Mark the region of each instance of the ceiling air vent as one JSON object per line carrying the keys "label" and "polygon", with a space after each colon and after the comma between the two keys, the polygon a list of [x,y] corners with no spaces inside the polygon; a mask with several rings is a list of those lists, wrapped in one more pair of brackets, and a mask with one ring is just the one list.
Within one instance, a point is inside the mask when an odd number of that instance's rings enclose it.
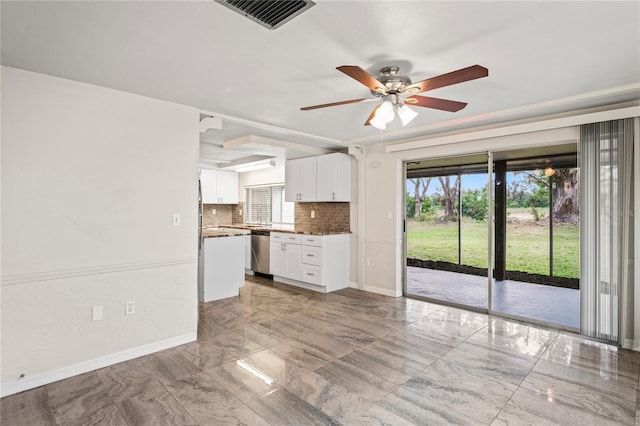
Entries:
{"label": "ceiling air vent", "polygon": [[310,0],[268,0],[264,1],[248,0],[214,0],[217,2],[226,6],[231,9],[264,26],[270,29],[275,29],[282,25],[316,4]]}

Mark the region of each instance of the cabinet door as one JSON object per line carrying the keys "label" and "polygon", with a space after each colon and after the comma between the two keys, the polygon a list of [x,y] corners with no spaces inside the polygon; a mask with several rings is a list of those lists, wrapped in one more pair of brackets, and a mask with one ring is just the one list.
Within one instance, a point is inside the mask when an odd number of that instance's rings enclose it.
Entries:
{"label": "cabinet door", "polygon": [[270,242],[270,274],[280,276],[284,276],[284,258],[283,243],[279,242]]}
{"label": "cabinet door", "polygon": [[216,171],[202,169],[200,175],[200,179],[202,194],[202,200],[203,204],[218,204],[218,176]]}
{"label": "cabinet door", "polygon": [[218,193],[219,203],[224,204],[237,204],[239,199],[238,194],[238,177],[236,172],[227,172],[223,171],[218,173]]}
{"label": "cabinet door", "polygon": [[297,280],[301,280],[301,245],[297,244],[285,244],[284,259],[284,271],[282,276],[292,279]]}
{"label": "cabinet door", "polygon": [[289,160],[285,162],[285,200],[293,202],[316,201],[316,157],[307,157],[299,159]]}
{"label": "cabinet door", "polygon": [[317,164],[316,157],[308,157],[300,160],[301,161],[300,172],[300,192],[299,201],[306,201],[308,202],[317,200],[316,192],[317,176],[316,177]]}
{"label": "cabinet door", "polygon": [[348,155],[339,153],[317,156],[317,201],[336,201],[347,202],[351,200],[351,160]]}
{"label": "cabinet door", "polygon": [[289,202],[294,202],[298,201],[298,195],[301,191],[300,180],[301,160],[289,160],[285,162],[285,200]]}

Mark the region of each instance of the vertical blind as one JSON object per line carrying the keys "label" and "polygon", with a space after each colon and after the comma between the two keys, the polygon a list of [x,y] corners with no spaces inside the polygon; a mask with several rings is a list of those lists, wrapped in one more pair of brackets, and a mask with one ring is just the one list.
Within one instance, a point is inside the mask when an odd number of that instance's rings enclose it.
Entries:
{"label": "vertical blind", "polygon": [[628,294],[633,291],[633,278],[629,276],[629,265],[632,218],[631,204],[633,193],[633,118],[583,125],[581,129],[579,157],[581,196],[580,210],[581,260],[580,286],[581,308],[581,333],[588,336],[622,344],[626,335],[632,334],[633,323],[628,321],[629,311],[634,306],[628,304]]}
{"label": "vertical blind", "polygon": [[245,219],[246,223],[272,224],[294,224],[294,203],[285,201],[284,192],[286,187],[282,184],[265,186],[249,187],[245,187]]}

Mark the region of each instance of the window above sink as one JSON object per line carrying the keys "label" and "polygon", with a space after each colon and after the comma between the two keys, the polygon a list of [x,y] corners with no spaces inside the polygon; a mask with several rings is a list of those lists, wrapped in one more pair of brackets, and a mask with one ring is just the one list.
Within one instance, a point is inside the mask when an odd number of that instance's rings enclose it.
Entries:
{"label": "window above sink", "polygon": [[246,226],[251,227],[267,227],[283,225],[294,225],[294,203],[285,201],[284,192],[285,188],[284,184],[271,185],[249,186],[245,187],[244,217]]}

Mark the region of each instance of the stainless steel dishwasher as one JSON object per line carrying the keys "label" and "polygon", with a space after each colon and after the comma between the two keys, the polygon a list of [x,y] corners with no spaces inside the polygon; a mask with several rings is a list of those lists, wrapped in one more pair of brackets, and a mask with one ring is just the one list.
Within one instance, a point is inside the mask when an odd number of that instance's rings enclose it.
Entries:
{"label": "stainless steel dishwasher", "polygon": [[265,274],[270,274],[270,232],[261,230],[251,230],[251,268],[254,273]]}

